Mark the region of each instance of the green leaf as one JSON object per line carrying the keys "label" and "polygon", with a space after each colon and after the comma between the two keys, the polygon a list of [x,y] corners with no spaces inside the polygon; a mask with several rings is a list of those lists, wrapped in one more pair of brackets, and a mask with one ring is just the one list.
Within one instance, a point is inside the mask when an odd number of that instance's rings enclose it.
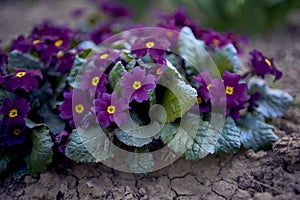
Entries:
{"label": "green leaf", "polygon": [[110,72],[109,77],[109,83],[110,83],[112,88],[116,88],[115,87],[122,77],[124,72],[126,72],[125,68],[120,61],[118,62],[117,62]]}
{"label": "green leaf", "polygon": [[250,93],[252,94],[256,92],[258,92],[261,94],[261,98],[257,102],[259,106],[257,109],[257,111],[264,115],[264,116],[268,118],[279,117],[283,115],[288,109],[291,105],[293,101],[293,97],[285,91],[277,89],[272,89],[267,86],[266,82],[260,79],[251,79],[248,84]]}
{"label": "green leaf", "polygon": [[219,134],[217,131],[212,130],[208,122],[204,121],[197,115],[188,113],[182,120],[180,127],[178,127],[172,124],[168,124],[162,129],[161,136],[162,141],[171,149],[176,153],[180,155],[183,155],[186,159],[191,160],[198,160],[205,157],[210,153],[213,154],[215,150],[215,146],[218,140]]}
{"label": "green leaf", "polygon": [[93,51],[93,50],[89,48],[87,49],[86,49],[78,55],[80,59],[81,58],[85,59],[91,56]]}
{"label": "green leaf", "polygon": [[203,41],[196,39],[192,31],[189,27],[183,27],[180,32],[178,40],[180,56],[185,59],[187,63],[186,62],[187,66],[191,66],[196,68],[198,72],[200,72],[206,70],[208,66],[206,62],[209,62],[209,58],[208,54],[205,49],[205,44]]}
{"label": "green leaf", "polygon": [[29,54],[26,54],[16,50],[15,50],[11,52],[8,57],[8,67],[9,71],[13,71],[13,68],[28,69],[42,69],[44,65],[42,62],[41,62],[36,58]]}
{"label": "green leaf", "polygon": [[62,131],[64,130],[65,126],[65,122],[49,107],[49,105],[44,104],[39,110],[40,115],[43,117],[44,121],[44,122],[50,130],[52,132],[56,134],[58,134]]}
{"label": "green leaf", "polygon": [[175,67],[171,66],[170,62],[164,70],[163,75],[159,80],[158,83],[168,89],[163,93],[162,104],[166,111],[167,117],[166,123],[172,122],[181,117],[193,106],[196,100],[197,96],[197,91],[184,81],[183,81],[182,77],[178,72]]}
{"label": "green leaf", "polygon": [[49,133],[49,130],[47,130],[46,126],[39,126],[32,129],[32,131],[31,138],[33,146],[31,152],[27,161],[27,165],[28,173],[34,176],[46,170],[47,166],[52,162],[53,151],[52,150],[53,143],[51,137]]}
{"label": "green leaf", "polygon": [[11,153],[7,153],[1,152],[0,157],[0,177],[2,177],[6,175],[7,175],[7,173],[11,171],[12,166],[14,159],[15,161],[16,156]]}
{"label": "green leaf", "polygon": [[153,157],[151,153],[131,153],[127,154],[126,160],[128,167],[129,171],[130,171],[133,173],[142,174],[151,172],[153,167],[154,167],[154,161]]}
{"label": "green leaf", "polygon": [[100,127],[90,127],[87,129],[81,129],[83,128],[74,129],[70,137],[70,141],[65,150],[65,153],[67,157],[77,162],[100,162],[105,160],[113,156],[115,146],[114,148],[110,141],[107,137],[104,132],[101,131]]}
{"label": "green leaf", "polygon": [[232,118],[228,117],[227,117],[221,134],[215,147],[217,155],[218,154],[231,154],[235,153],[239,150],[241,145],[240,138],[240,129],[236,126],[235,122]]}
{"label": "green leaf", "polygon": [[278,138],[274,133],[273,128],[274,130],[274,127],[265,123],[264,121],[264,117],[261,115],[257,115],[257,116],[252,113],[248,113],[246,116],[242,117],[237,121],[238,127],[239,127],[241,131],[241,135],[240,137],[242,145],[246,148],[250,148],[256,151],[263,149],[268,149],[270,148],[272,143],[278,140]]}
{"label": "green leaf", "polygon": [[67,80],[70,86],[72,86],[74,88],[78,88],[79,86],[79,81],[76,80],[77,75],[79,75],[83,73],[83,65],[84,65],[86,60],[81,58],[77,55],[76,55],[74,63],[70,72],[67,78]]}
{"label": "green leaf", "polygon": [[230,45],[227,45],[221,49],[216,51],[212,54],[212,58],[219,70],[220,74],[221,74],[226,70],[233,72],[234,71],[238,71],[241,69],[240,64],[241,62],[238,56],[237,50],[235,48],[232,44],[228,44]]}

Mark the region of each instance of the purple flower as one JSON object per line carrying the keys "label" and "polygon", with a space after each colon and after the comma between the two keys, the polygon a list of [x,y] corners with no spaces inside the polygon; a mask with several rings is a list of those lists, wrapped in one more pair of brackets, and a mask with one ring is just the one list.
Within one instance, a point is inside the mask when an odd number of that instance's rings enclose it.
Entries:
{"label": "purple flower", "polygon": [[32,89],[37,89],[39,85],[38,82],[38,78],[42,80],[43,79],[42,72],[41,74],[40,70],[28,70],[16,69],[16,72],[8,75],[6,76],[0,77],[0,83],[4,83],[3,86],[3,88],[9,91],[14,91],[18,88],[21,88],[28,92]]}
{"label": "purple flower", "polygon": [[239,83],[240,79],[241,81],[241,77],[239,74],[231,73],[227,71],[224,71],[222,77],[224,81],[225,90],[226,96],[227,107],[226,114],[231,116],[235,119],[239,118],[239,113],[236,112],[240,110],[241,110],[249,99],[249,97],[247,93],[248,92],[248,88],[246,83]]}
{"label": "purple flower", "polygon": [[96,43],[97,44],[99,44],[108,38],[114,35],[115,35],[115,30],[119,30],[120,29],[120,25],[114,23],[108,22],[103,22],[95,26],[95,27],[92,31],[90,36],[92,41]]}
{"label": "purple flower", "polygon": [[12,44],[10,48],[10,51],[17,50],[18,50],[24,53],[28,51],[29,50],[31,46],[30,42],[26,39],[24,35],[21,35],[19,36],[15,39],[13,39]]}
{"label": "purple flower", "polygon": [[218,47],[220,48],[230,43],[230,42],[227,37],[218,32],[216,32],[212,30],[208,30],[203,33],[202,38],[205,41],[206,45],[213,47]]}
{"label": "purple flower", "polygon": [[243,51],[244,47],[247,46],[249,42],[247,37],[245,36],[237,35],[230,31],[231,32],[226,33],[226,38],[231,42],[229,43],[233,44],[239,54],[245,53]]}
{"label": "purple flower", "polygon": [[279,80],[282,76],[282,72],[278,70],[273,62],[273,58],[269,58],[264,56],[261,52],[257,50],[254,50],[250,52],[251,57],[252,56],[251,60],[251,64],[254,71],[257,76],[261,76],[263,79],[265,75],[270,74],[274,75],[275,76],[275,80],[273,81]]}
{"label": "purple flower", "polygon": [[70,134],[66,131],[65,130],[61,132],[56,136],[56,139],[58,147],[59,152],[63,153],[63,154],[65,153],[65,149],[69,142],[69,138]]}
{"label": "purple flower", "polygon": [[4,121],[7,123],[8,127],[11,127],[15,125],[20,125],[25,124],[25,122],[24,118],[27,117],[28,113],[30,110],[30,104],[24,99],[16,95],[13,102],[12,102],[8,99],[4,99],[3,102],[2,106],[0,108],[0,114],[4,115],[3,121]]}
{"label": "purple flower", "polygon": [[113,92],[111,95],[107,93],[103,94],[101,99],[98,99],[94,100],[95,110],[95,111],[97,115],[97,119],[98,123],[100,123],[103,128],[107,128],[109,126],[114,122],[118,125],[125,123],[127,120],[126,114],[124,111],[129,108],[129,107],[127,99],[123,97],[119,99],[116,92]]}
{"label": "purple flower", "polygon": [[104,13],[108,14],[115,18],[126,17],[132,17],[133,15],[133,10],[129,7],[122,4],[116,1],[112,0],[103,0],[105,1],[101,1],[100,5],[101,9]]}
{"label": "purple flower", "polygon": [[61,112],[59,116],[63,119],[65,119],[69,120],[69,123],[72,128],[75,128],[75,123],[81,126],[84,122],[85,117],[88,115],[91,110],[91,105],[86,96],[81,92],[79,90],[73,89],[72,91],[68,93],[66,92],[62,95],[64,96],[64,100],[63,104],[59,106],[59,111]]}
{"label": "purple flower", "polygon": [[56,56],[54,60],[53,60],[56,64],[56,68],[58,72],[65,73],[69,72],[71,69],[74,63],[75,58],[75,54],[69,52],[65,52],[62,50],[56,54]]}
{"label": "purple flower", "polygon": [[98,67],[102,67],[106,68],[111,61],[116,62],[119,57],[121,53],[118,51],[113,50],[109,49],[105,50],[100,53],[94,53],[92,57],[87,60],[88,63],[92,61],[94,61],[95,66]]}
{"label": "purple flower", "polygon": [[198,89],[198,93],[203,99],[201,100],[207,103],[210,99],[214,102],[219,98],[222,91],[223,85],[222,80],[217,78],[216,79],[212,79],[208,71],[203,71],[198,75],[194,77],[195,81],[201,86]]}
{"label": "purple flower", "polygon": [[131,51],[132,53],[137,55],[138,58],[145,56],[148,52],[154,60],[163,60],[165,57],[165,52],[170,49],[169,48],[170,44],[168,40],[167,40],[163,37],[161,38],[152,37],[148,38],[140,38],[135,41],[131,47]]}
{"label": "purple flower", "polygon": [[122,81],[121,79],[120,84],[123,88],[122,91],[122,95],[127,98],[130,102],[134,99],[138,102],[140,103],[145,100],[148,100],[148,91],[155,88],[156,87],[155,80],[156,80],[155,76],[154,76],[150,74],[146,75],[146,70],[139,67],[135,67],[132,74],[129,72],[125,72],[124,71]]}
{"label": "purple flower", "polygon": [[7,126],[3,123],[2,122],[1,131],[2,135],[4,138],[5,143],[9,146],[12,146],[16,144],[22,144],[25,140],[25,132],[27,127],[23,124],[12,126],[11,127]]}
{"label": "purple flower", "polygon": [[251,94],[250,98],[248,102],[249,102],[249,106],[248,106],[251,110],[258,107],[257,101],[261,98],[261,94],[259,92],[255,92],[257,93]]}
{"label": "purple flower", "polygon": [[104,69],[99,67],[96,67],[96,68],[88,70],[86,70],[81,78],[81,82],[80,87],[82,90],[88,90],[90,96],[95,96],[96,92],[96,91],[102,93],[106,91],[105,83],[106,84],[108,83],[107,76],[107,75],[100,71],[104,71]]}

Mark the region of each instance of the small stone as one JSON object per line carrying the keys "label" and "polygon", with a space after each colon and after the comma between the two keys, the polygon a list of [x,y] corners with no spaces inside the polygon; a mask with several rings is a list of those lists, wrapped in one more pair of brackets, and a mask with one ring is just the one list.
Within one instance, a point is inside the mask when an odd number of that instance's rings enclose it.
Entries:
{"label": "small stone", "polygon": [[268,192],[260,193],[256,192],[254,195],[253,200],[273,200],[273,196],[269,193]]}
{"label": "small stone", "polygon": [[87,181],[87,183],[86,183],[89,188],[92,188],[94,185],[92,181]]}
{"label": "small stone", "polygon": [[147,194],[146,190],[144,189],[146,188],[140,188],[139,190],[139,194],[143,196]]}
{"label": "small stone", "polygon": [[233,200],[247,200],[251,198],[251,196],[248,192],[244,190],[238,189],[234,195],[232,199]]}

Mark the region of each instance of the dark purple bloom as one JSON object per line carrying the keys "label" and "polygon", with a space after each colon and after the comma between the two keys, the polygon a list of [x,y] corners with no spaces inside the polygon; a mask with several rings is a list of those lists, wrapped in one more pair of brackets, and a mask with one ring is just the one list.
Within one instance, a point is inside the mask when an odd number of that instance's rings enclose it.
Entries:
{"label": "dark purple bloom", "polygon": [[100,6],[102,11],[107,14],[110,15],[115,18],[126,17],[132,17],[133,15],[133,10],[129,7],[118,2],[113,0],[104,0],[100,1]]}
{"label": "dark purple bloom", "polygon": [[110,37],[114,35],[115,35],[115,30],[117,30],[121,31],[120,28],[120,26],[118,24],[106,22],[102,22],[93,29],[91,33],[91,40],[97,44],[99,44]]}
{"label": "dark purple bloom", "polygon": [[66,131],[65,130],[61,132],[56,136],[56,139],[58,147],[59,152],[63,153],[63,154],[65,153],[65,149],[69,142],[69,138],[70,134]]}
{"label": "dark purple bloom", "polygon": [[28,113],[30,110],[30,104],[24,99],[16,95],[13,102],[12,102],[8,99],[4,99],[3,102],[2,106],[0,108],[0,114],[4,115],[3,121],[5,121],[6,122],[8,127],[11,127],[15,125],[20,125],[25,124],[25,122],[24,118],[27,117]]}
{"label": "dark purple bloom", "polygon": [[254,50],[250,52],[251,57],[252,55],[251,62],[251,63],[253,70],[257,76],[261,76],[263,79],[265,75],[270,74],[274,75],[275,76],[275,80],[273,81],[279,80],[282,76],[282,72],[276,68],[274,63],[273,62],[273,58],[269,58],[264,56],[261,52],[257,50]]}
{"label": "dark purple bloom", "polygon": [[249,97],[247,93],[248,92],[248,88],[246,83],[239,83],[240,79],[241,81],[241,77],[239,74],[231,73],[227,71],[224,71],[222,77],[224,82],[226,97],[227,107],[226,114],[231,116],[235,119],[239,118],[239,114],[237,114],[237,110],[241,110],[249,99]]}
{"label": "dark purple bloom", "polygon": [[212,30],[208,30],[203,33],[202,38],[205,41],[206,45],[213,47],[218,47],[220,48],[230,43],[230,42],[227,37],[226,37],[222,34],[218,32],[216,32]]}
{"label": "dark purple bloom", "polygon": [[198,93],[202,98],[202,102],[203,100],[206,104],[210,99],[214,102],[219,98],[222,91],[223,85],[222,80],[217,78],[216,79],[212,79],[208,71],[203,71],[198,75],[194,77],[195,81],[201,86],[198,89]]}
{"label": "dark purple bloom", "polygon": [[38,83],[38,79],[43,79],[42,72],[41,74],[40,70],[28,70],[16,69],[16,72],[8,75],[6,76],[0,77],[0,83],[3,83],[3,88],[9,91],[14,91],[18,88],[21,88],[28,92],[32,89],[37,89],[39,84]]}
{"label": "dark purple bloom", "polygon": [[72,53],[67,51],[68,52],[65,52],[62,50],[57,53],[55,58],[54,60],[56,64],[56,68],[58,72],[65,73],[69,72],[71,69],[74,63],[75,58],[75,54]]}
{"label": "dark purple bloom", "polygon": [[128,72],[124,72],[122,80],[121,79],[120,84],[122,87],[122,95],[127,98],[130,102],[134,99],[138,102],[140,103],[145,100],[148,100],[148,91],[155,88],[156,87],[155,80],[156,80],[155,76],[154,76],[150,74],[146,75],[146,70],[139,67],[135,67],[133,70],[133,73]]}
{"label": "dark purple bloom", "polygon": [[68,93],[66,92],[62,95],[64,96],[64,100],[63,104],[59,106],[60,114],[59,116],[63,119],[65,119],[69,120],[69,123],[72,128],[75,128],[75,123],[81,126],[84,122],[86,116],[90,113],[91,109],[91,105],[86,96],[86,95],[79,91],[80,90],[73,89],[72,91]]}
{"label": "dark purple bloom", "polygon": [[126,114],[124,111],[129,108],[128,102],[126,98],[123,97],[119,99],[116,92],[113,92],[111,95],[107,93],[103,94],[101,99],[98,99],[94,100],[95,110],[95,111],[97,115],[97,119],[98,123],[100,123],[103,128],[107,128],[109,126],[114,122],[118,125],[125,123],[127,120]]}
{"label": "dark purple bloom", "polygon": [[7,126],[3,123],[2,127],[0,128],[2,129],[1,132],[5,142],[8,146],[12,146],[16,144],[22,144],[25,140],[25,132],[27,127],[23,124],[11,126],[12,127]]}
{"label": "dark purple bloom", "polygon": [[26,39],[24,35],[21,35],[19,36],[15,39],[13,39],[12,44],[10,48],[11,51],[16,50],[18,50],[24,53],[28,51],[29,51],[30,47],[31,47],[31,43]]}
{"label": "dark purple bloom", "polygon": [[154,60],[163,60],[165,57],[165,52],[169,50],[169,48],[170,44],[168,40],[167,41],[164,37],[160,38],[152,37],[150,38],[140,38],[135,41],[131,47],[131,51],[132,53],[137,55],[138,58],[145,56],[148,52]]}
{"label": "dark purple bloom", "polygon": [[88,90],[89,93],[91,97],[96,95],[96,91],[102,93],[106,91],[105,83],[106,84],[108,83],[107,76],[107,75],[103,73],[104,69],[103,67],[96,67],[96,68],[88,70],[86,70],[81,78],[81,82],[80,87],[82,90]]}
{"label": "dark purple bloom", "polygon": [[250,98],[248,102],[249,102],[249,109],[253,109],[258,107],[257,101],[261,98],[261,94],[258,92],[251,94]]}
{"label": "dark purple bloom", "polygon": [[237,35],[230,31],[231,32],[226,33],[226,37],[230,42],[236,49],[239,54],[245,53],[243,51],[244,47],[247,46],[249,42],[247,37],[245,36]]}

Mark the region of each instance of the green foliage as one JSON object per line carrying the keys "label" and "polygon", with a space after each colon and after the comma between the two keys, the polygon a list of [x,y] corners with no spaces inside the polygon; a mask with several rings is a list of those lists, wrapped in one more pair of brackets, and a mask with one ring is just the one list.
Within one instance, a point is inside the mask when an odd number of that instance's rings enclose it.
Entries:
{"label": "green foliage", "polygon": [[215,147],[216,150],[214,151],[218,154],[231,154],[235,153],[239,150],[241,145],[240,138],[240,129],[237,127],[235,122],[231,117],[227,117],[221,134]]}
{"label": "green foliage", "polygon": [[258,113],[259,112],[263,115],[268,118],[279,117],[283,115],[288,109],[291,105],[293,101],[293,97],[285,91],[277,89],[272,89],[268,87],[265,81],[258,79],[252,79],[248,84],[249,90],[252,94],[256,92],[258,92],[261,94],[261,98],[259,99],[257,103],[259,106],[257,109]]}
{"label": "green foliage", "polygon": [[162,105],[165,109],[167,116],[166,123],[172,122],[176,120],[178,118],[182,117],[186,111],[187,111],[193,106],[196,101],[197,95],[197,91],[188,84],[184,82],[181,76],[175,67],[168,65],[164,70],[164,74],[165,75],[160,78],[159,83],[160,84],[167,88],[167,89],[163,95],[162,101]]}
{"label": "green foliage", "polygon": [[116,88],[115,87],[122,77],[123,73],[126,72],[125,68],[120,61],[115,64],[115,65],[112,69],[109,75],[109,79],[108,79],[110,84],[112,88]]}
{"label": "green foliage", "polygon": [[14,161],[16,157],[17,156],[12,153],[8,153],[2,152],[0,154],[0,178],[1,178],[6,175],[6,174],[12,170],[13,166],[13,161]]}
{"label": "green foliage", "polygon": [[51,137],[49,133],[49,129],[48,131],[45,125],[41,125],[34,127],[32,130],[31,138],[33,146],[28,158],[27,163],[27,167],[28,173],[34,176],[38,175],[40,173],[46,170],[47,166],[52,162],[53,151],[52,150],[53,143]]}
{"label": "green foliage", "polygon": [[274,127],[265,123],[264,121],[264,117],[261,115],[255,115],[252,113],[248,113],[247,115],[240,118],[237,123],[241,131],[241,135],[240,137],[242,145],[246,148],[250,148],[256,151],[263,149],[268,149],[270,148],[272,143],[278,140],[278,138],[274,133],[273,128],[274,130]]}
{"label": "green foliage", "polygon": [[105,133],[100,130],[100,127],[90,127],[87,129],[81,129],[83,128],[74,129],[70,137],[70,141],[65,151],[67,157],[77,162],[100,162],[105,160],[113,155],[114,151],[114,146],[111,146],[110,142]]}
{"label": "green foliage", "polygon": [[29,54],[25,54],[19,51],[15,50],[11,52],[8,57],[8,67],[9,71],[14,71],[14,68],[27,69],[43,69],[44,66],[45,65],[36,58]]}

